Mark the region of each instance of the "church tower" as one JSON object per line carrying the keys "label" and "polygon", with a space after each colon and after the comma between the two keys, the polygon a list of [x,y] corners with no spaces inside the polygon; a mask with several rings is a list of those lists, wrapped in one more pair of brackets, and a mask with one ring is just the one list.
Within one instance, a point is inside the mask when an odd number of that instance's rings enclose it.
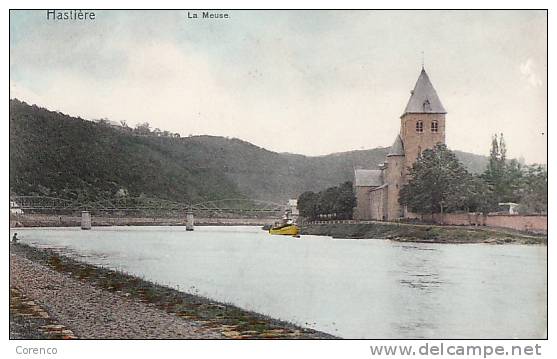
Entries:
{"label": "church tower", "polygon": [[401,117],[401,129],[383,162],[378,169],[363,170],[359,169],[355,170],[355,179],[354,183],[357,201],[357,206],[355,210],[355,218],[360,219],[385,220],[390,221],[397,220],[408,215],[407,211],[399,203],[399,192],[407,181],[408,169],[412,167],[418,157],[424,150],[433,148],[437,144],[445,144],[445,118],[446,112],[423,66],[406,107]]}
{"label": "church tower", "polygon": [[440,143],[445,143],[445,119],[446,111],[441,102],[423,66],[421,72],[413,90],[411,92],[411,96],[405,109],[401,117],[401,126],[400,135],[404,146],[405,158],[405,169],[411,168],[419,155],[423,151],[431,148]]}
{"label": "church tower", "polygon": [[407,105],[401,117],[401,125],[400,132],[390,150],[385,161],[383,176],[387,185],[386,190],[386,211],[384,218],[388,220],[395,220],[406,216],[406,210],[398,203],[400,190],[407,181],[408,170],[415,162],[423,150],[430,149],[440,143],[445,143],[445,118],[446,112],[425,70],[423,68],[413,90]]}

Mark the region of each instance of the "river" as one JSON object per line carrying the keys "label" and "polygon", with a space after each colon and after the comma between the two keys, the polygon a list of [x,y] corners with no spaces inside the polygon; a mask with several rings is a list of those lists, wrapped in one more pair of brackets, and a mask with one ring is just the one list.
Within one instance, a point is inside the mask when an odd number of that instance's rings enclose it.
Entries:
{"label": "river", "polygon": [[546,336],[547,316],[547,247],[542,245],[438,244],[404,243],[386,240],[344,240],[321,236],[304,236],[296,238],[269,235],[257,227],[198,227],[192,232],[186,232],[183,227],[98,227],[86,232],[76,228],[22,228],[12,229],[24,243],[39,247],[53,248],[89,263],[125,271],[151,281],[210,298],[345,338],[541,338]]}

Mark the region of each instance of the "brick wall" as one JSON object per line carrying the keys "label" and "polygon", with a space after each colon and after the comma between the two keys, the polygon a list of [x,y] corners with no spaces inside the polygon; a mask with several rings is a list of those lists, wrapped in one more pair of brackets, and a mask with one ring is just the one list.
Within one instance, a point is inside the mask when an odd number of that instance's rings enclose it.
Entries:
{"label": "brick wall", "polygon": [[532,215],[528,216],[522,215],[488,215],[485,222],[487,226],[509,228],[522,231],[547,234],[547,227],[548,221],[546,215]]}
{"label": "brick wall", "polygon": [[440,213],[433,214],[421,215],[413,213],[408,213],[406,218],[417,219],[438,224],[453,225],[475,225],[505,228],[528,232],[547,234],[547,215],[524,215],[494,214],[484,215],[477,213],[445,213],[442,218]]}

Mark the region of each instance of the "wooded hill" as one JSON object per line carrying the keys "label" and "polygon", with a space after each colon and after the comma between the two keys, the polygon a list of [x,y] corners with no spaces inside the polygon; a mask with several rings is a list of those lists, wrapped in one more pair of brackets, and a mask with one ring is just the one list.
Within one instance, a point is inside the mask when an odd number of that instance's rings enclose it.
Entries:
{"label": "wooded hill", "polygon": [[[276,153],[241,140],[212,136],[193,136],[182,138],[154,136],[140,136],[104,123],[97,123],[51,111],[16,100],[10,100],[10,192],[19,195],[45,195],[64,198],[109,198],[126,192],[131,196],[141,195],[181,202],[197,202],[207,200],[241,197],[282,202],[289,198],[296,198],[305,191],[318,191],[353,179],[354,167],[372,168],[384,160],[388,148],[354,151],[314,157],[285,153]],[[481,172],[486,168],[487,157],[457,151],[457,156],[471,172]]]}

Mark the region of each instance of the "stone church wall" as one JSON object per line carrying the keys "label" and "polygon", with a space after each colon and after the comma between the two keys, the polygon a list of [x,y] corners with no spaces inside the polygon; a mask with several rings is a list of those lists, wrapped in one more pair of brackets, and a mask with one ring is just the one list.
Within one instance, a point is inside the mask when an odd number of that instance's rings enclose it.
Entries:
{"label": "stone church wall", "polygon": [[354,190],[357,202],[357,206],[354,210],[354,216],[353,214],[354,219],[362,220],[366,220],[371,218],[370,208],[371,209],[369,190],[370,191],[372,187],[362,186],[355,186]]}
{"label": "stone church wall", "polygon": [[369,219],[376,220],[384,220],[384,214],[386,213],[387,195],[387,187],[383,187],[381,188],[370,192],[371,205],[370,208],[370,215]]}
{"label": "stone church wall", "polygon": [[385,171],[386,176],[385,176],[388,187],[387,203],[385,215],[387,220],[394,220],[403,216],[402,209],[398,201],[400,189],[401,189],[404,182],[403,172],[404,168],[404,156],[387,156],[388,166]]}

